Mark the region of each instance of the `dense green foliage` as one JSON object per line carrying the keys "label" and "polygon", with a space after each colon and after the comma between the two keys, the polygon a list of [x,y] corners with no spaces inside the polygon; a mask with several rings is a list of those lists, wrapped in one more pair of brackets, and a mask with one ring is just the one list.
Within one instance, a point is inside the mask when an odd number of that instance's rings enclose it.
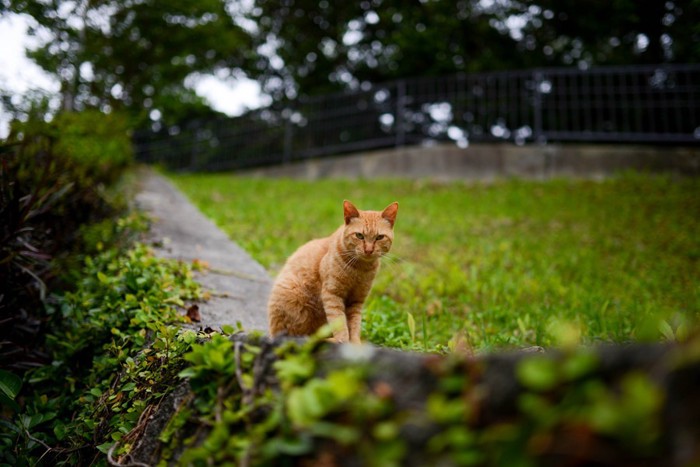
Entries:
{"label": "dense green foliage", "polygon": [[266,90],[278,98],[297,94],[312,95],[356,87],[363,81],[374,83],[402,77],[441,75],[458,71],[477,71],[520,67],[527,63],[527,55],[520,52],[516,41],[491,25],[502,12],[491,11],[474,1],[454,2],[450,1],[410,2],[395,0],[376,2],[318,2],[311,0],[299,0],[289,3],[276,0],[258,0],[252,16],[262,32],[254,38],[260,44],[272,36],[281,42],[275,53],[283,60],[284,67],[275,68],[270,57],[261,57],[258,72]]}
{"label": "dense green foliage", "polygon": [[199,293],[187,266],[155,260],[144,246],[132,246],[134,233],[144,228],[144,219],[138,216],[114,218],[126,209],[123,175],[131,163],[131,148],[124,119],[117,114],[105,115],[95,112],[59,114],[51,123],[34,120],[13,126],[9,142],[3,146],[0,179],[0,373],[0,465],[32,465],[38,462],[88,464],[135,424],[150,400],[161,396],[177,373],[179,361],[171,356],[186,349],[176,338],[177,328],[165,324],[179,320],[175,307]]}
{"label": "dense green foliage", "polygon": [[296,248],[310,239],[329,235],[342,221],[342,199],[349,199],[362,209],[381,209],[395,199],[400,203],[394,247],[384,263],[365,308],[363,336],[372,342],[388,346],[430,349],[465,345],[479,350],[507,346],[552,345],[562,335],[589,342],[673,337],[674,333],[685,334],[700,312],[700,289],[696,280],[700,265],[700,241],[696,212],[700,212],[700,186],[697,180],[632,174],[600,182],[579,180],[527,181],[503,181],[490,184],[434,183],[427,181],[362,181],[330,180],[314,182],[255,179],[224,175],[178,175],[172,177],[200,208],[274,274]]}
{"label": "dense green foliage", "polygon": [[[9,0],[1,5],[8,11],[28,15],[32,20],[32,32],[41,38],[39,46],[29,52],[29,57],[60,82],[63,108],[75,109],[92,108],[125,110],[140,124],[148,123],[149,117],[171,124],[213,113],[193,90],[193,82],[203,73],[234,81],[243,75],[259,81],[263,90],[277,100],[320,94],[333,90],[345,90],[400,77],[433,76],[454,72],[487,71],[542,66],[568,66],[625,65],[643,63],[697,63],[700,58],[699,0],[636,2],[625,0],[587,2],[542,0],[533,2],[378,0],[343,2],[307,0],[257,0],[249,2],[210,0],[196,2],[153,0],[123,2],[55,0],[48,2]],[[16,107],[12,95],[3,95],[3,103],[10,108]]]}
{"label": "dense green foliage", "polygon": [[[190,364],[179,375],[189,380],[191,392],[177,400],[176,411],[158,438],[159,443],[139,459],[148,463],[175,459],[182,465],[366,465],[370,466],[477,465],[517,465],[521,466],[601,463],[607,465],[665,465],[674,449],[669,420],[664,418],[670,406],[681,407],[684,402],[667,398],[668,378],[698,364],[698,340],[662,350],[660,346],[637,349],[637,360],[628,355],[606,362],[600,349],[570,348],[555,354],[514,355],[474,360],[455,354],[446,357],[400,354],[370,347],[324,345],[317,335],[305,342],[291,341],[272,342],[253,336],[236,335],[228,338],[214,334],[211,340],[195,344],[184,358]],[[670,372],[649,374],[643,369],[647,358]],[[679,465],[692,465],[692,451],[678,459]],[[660,362],[677,362],[666,367]]]}
{"label": "dense green foliage", "polygon": [[136,426],[145,409],[170,390],[182,365],[181,355],[190,345],[177,334],[182,318],[176,307],[185,305],[183,300],[198,297],[200,287],[192,280],[191,271],[186,265],[156,259],[143,244],[128,248],[102,248],[102,242],[113,243],[105,234],[122,235],[125,229],[134,229],[134,222],[143,222],[136,217],[99,226],[99,242],[86,250],[82,265],[77,272],[75,291],[55,295],[49,311],[45,340],[51,362],[26,373],[22,393],[23,407],[14,416],[2,421],[0,436],[0,462],[12,465],[31,465],[39,459],[54,465],[59,462],[86,465],[105,458],[108,449]]}
{"label": "dense green foliage", "polygon": [[[418,76],[437,76],[455,72],[488,71],[540,66],[588,66],[675,62],[698,62],[698,0],[642,3],[623,0],[600,2],[553,1],[548,0],[521,2],[444,1],[381,0],[354,2],[257,0],[251,15],[260,30],[253,38],[259,45],[274,37],[277,41],[276,56],[258,65],[260,78],[273,96],[319,94],[334,89],[356,88],[363,82],[375,83],[391,79]],[[275,63],[281,57],[283,66]]]}
{"label": "dense green foliage", "polygon": [[[104,111],[119,110],[130,115],[137,126],[148,123],[150,111],[157,110],[170,124],[185,118],[209,115],[214,113],[185,81],[194,74],[241,66],[251,52],[250,41],[243,29],[232,21],[225,2],[214,0],[192,2],[153,0],[133,2],[115,2],[63,1],[41,2],[21,0],[10,0],[10,11],[27,14],[35,22],[32,26],[41,35],[40,46],[28,52],[29,57],[60,82],[63,107],[73,110],[96,108]],[[5,103],[13,106],[8,95]]]}
{"label": "dense green foliage", "polygon": [[35,120],[22,124],[15,122],[8,141],[2,146],[0,174],[0,282],[2,289],[0,296],[0,366],[23,368],[40,360],[39,343],[35,339],[43,318],[42,300],[46,298],[47,286],[52,286],[60,279],[69,254],[82,246],[80,232],[84,226],[112,215],[125,207],[125,201],[112,189],[132,161],[131,148],[124,120],[118,114],[104,115],[94,111],[80,114],[61,114],[50,123]]}

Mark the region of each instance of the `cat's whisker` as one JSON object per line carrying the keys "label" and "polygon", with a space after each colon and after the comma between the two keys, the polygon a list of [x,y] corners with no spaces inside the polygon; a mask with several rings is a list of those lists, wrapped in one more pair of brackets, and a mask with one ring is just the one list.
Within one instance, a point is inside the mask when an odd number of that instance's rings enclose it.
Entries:
{"label": "cat's whisker", "polygon": [[399,273],[403,273],[407,265],[409,264],[407,260],[394,255],[388,254],[382,255],[382,260],[383,266]]}
{"label": "cat's whisker", "polygon": [[382,267],[395,272],[401,274],[404,270],[401,266],[395,263],[387,262],[382,265]]}
{"label": "cat's whisker", "polygon": [[357,263],[358,263],[359,259],[357,255],[353,255],[350,259],[350,261],[348,264],[348,268],[354,267]]}
{"label": "cat's whisker", "polygon": [[391,257],[383,256],[382,259],[382,263],[386,265],[396,266],[401,265],[405,262]]}
{"label": "cat's whisker", "polygon": [[341,251],[340,256],[344,259],[342,267],[344,272],[348,271],[356,265],[357,265],[360,260],[359,256],[355,252],[351,251]]}
{"label": "cat's whisker", "polygon": [[343,258],[342,264],[342,268],[343,272],[347,272],[352,268],[355,263],[357,257],[348,255]]}
{"label": "cat's whisker", "polygon": [[388,252],[382,256],[382,258],[395,263],[404,263],[406,260]]}

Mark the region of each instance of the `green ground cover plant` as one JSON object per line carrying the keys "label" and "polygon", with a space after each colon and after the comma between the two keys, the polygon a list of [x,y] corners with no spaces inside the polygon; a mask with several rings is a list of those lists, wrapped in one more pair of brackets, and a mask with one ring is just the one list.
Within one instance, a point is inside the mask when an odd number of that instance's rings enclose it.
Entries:
{"label": "green ground cover plant", "polygon": [[[176,461],[178,465],[248,465],[252,466],[319,465],[417,466],[430,465],[666,465],[671,457],[679,465],[696,465],[698,453],[691,440],[681,442],[676,436],[686,431],[690,418],[678,415],[678,407],[684,413],[696,398],[691,390],[668,392],[680,382],[693,380],[700,349],[697,337],[680,344],[647,344],[590,348],[577,346],[546,353],[511,352],[474,359],[456,352],[445,356],[403,352],[367,346],[335,346],[325,342],[329,330],[307,339],[265,339],[256,334],[211,335],[209,339],[196,341],[182,358],[189,363],[178,375],[186,381],[177,397],[164,399],[163,406],[175,408],[154,444],[134,452],[136,462],[151,465]],[[677,440],[690,450],[677,449]]]}
{"label": "green ground cover plant", "polygon": [[177,185],[214,221],[274,274],[296,248],[312,238],[328,235],[340,224],[342,199],[349,199],[362,208],[380,209],[396,199],[400,204],[394,249],[383,265],[365,309],[363,337],[377,344],[403,348],[442,350],[463,345],[479,351],[510,346],[553,345],[562,340],[583,342],[644,340],[684,336],[700,311],[700,238],[697,234],[700,221],[700,180],[628,173],[605,181],[572,180],[532,181],[510,180],[486,184],[438,183],[427,181],[387,180],[371,181],[329,180],[313,182],[248,178],[226,174],[187,174],[170,175]]}
{"label": "green ground cover plant", "polygon": [[184,301],[200,295],[188,265],[156,259],[146,246],[134,242],[136,235],[146,227],[146,220],[140,214],[126,214],[133,156],[125,122],[119,115],[88,111],[80,113],[62,113],[48,123],[41,118],[22,123],[14,122],[9,140],[0,145],[0,465],[79,465],[106,464],[106,454],[111,447],[116,454],[128,447],[129,440],[124,438],[171,387],[184,363],[180,357],[193,342],[178,335]]}
{"label": "green ground cover plant", "polygon": [[[184,301],[196,298],[200,293],[189,266],[178,262],[159,260],[142,244],[119,244],[113,236],[136,230],[144,221],[137,215],[93,227],[100,232],[99,241],[88,249],[75,273],[78,278],[72,291],[53,294],[47,306],[45,349],[52,361],[25,373],[22,386],[13,392],[21,403],[4,404],[3,414],[8,417],[0,420],[0,465],[33,465],[37,463],[79,465],[103,464],[111,447],[116,454],[129,447],[129,439],[123,437],[134,429],[147,411],[171,390],[184,363],[181,357],[194,340],[180,334]],[[103,241],[119,246],[103,247]],[[111,231],[111,238],[104,235]]]}
{"label": "green ground cover plant", "polygon": [[46,356],[41,353],[41,328],[44,317],[43,304],[49,292],[65,286],[72,280],[62,274],[73,269],[69,263],[79,256],[75,253],[85,248],[83,230],[88,225],[116,216],[126,208],[123,176],[132,163],[132,153],[125,119],[118,114],[104,115],[94,110],[80,113],[61,113],[51,122],[44,121],[42,113],[26,122],[13,122],[9,138],[0,144],[0,285],[0,368],[23,370],[42,363]]}

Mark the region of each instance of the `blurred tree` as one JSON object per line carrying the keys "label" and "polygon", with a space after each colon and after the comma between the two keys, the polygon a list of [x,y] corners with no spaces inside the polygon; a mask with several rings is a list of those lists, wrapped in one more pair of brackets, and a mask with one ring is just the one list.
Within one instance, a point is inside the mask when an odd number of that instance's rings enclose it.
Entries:
{"label": "blurred tree", "polygon": [[526,50],[542,54],[545,63],[560,65],[578,64],[579,66],[604,65],[650,64],[671,62],[694,63],[700,61],[700,28],[700,0],[653,0],[642,2],[631,0],[592,0],[585,2],[570,0],[540,0],[512,5],[512,14],[523,19],[522,38],[521,43]]}
{"label": "blurred tree", "polygon": [[60,79],[63,109],[99,108],[105,110],[116,108],[128,111],[138,126],[150,118],[170,123],[208,114],[213,112],[185,81],[195,73],[214,72],[235,73],[245,61],[250,48],[250,37],[231,17],[226,3],[219,0],[199,0],[195,2],[184,0],[55,0],[39,2],[31,0],[10,0],[11,11],[30,15],[39,25],[30,32],[42,39],[45,45],[28,52],[28,56],[48,72]]}
{"label": "blurred tree", "polygon": [[247,15],[257,26],[255,44],[261,54],[248,73],[262,81],[264,89],[276,98],[292,98],[299,94],[312,95],[340,89],[355,88],[365,81],[376,82],[399,77],[437,75],[461,71],[487,71],[539,66],[575,65],[586,67],[591,65],[698,61],[700,0],[594,0],[583,2],[572,0],[503,1],[475,0],[365,0],[358,2],[335,2],[328,0],[257,0]]}
{"label": "blurred tree", "polygon": [[264,90],[277,98],[294,98],[298,93],[315,94],[357,86],[364,81],[375,82],[394,78],[419,75],[439,75],[453,72],[489,70],[526,66],[529,62],[517,50],[507,32],[499,31],[490,25],[493,15],[476,0],[449,1],[379,0],[356,2],[334,2],[327,0],[258,0],[249,14],[258,27],[256,43],[261,53],[251,73],[262,81]]}
{"label": "blurred tree", "polygon": [[0,7],[32,16],[38,24],[35,32],[46,45],[30,52],[31,58],[62,81],[63,108],[125,108],[141,123],[161,117],[165,124],[214,112],[192,90],[192,80],[198,73],[245,74],[260,81],[264,91],[277,100],[359,87],[364,82],[378,82],[401,77],[565,65],[585,67],[593,65],[700,61],[700,0],[592,0],[584,2],[569,0],[364,0],[355,3],[325,0],[61,0],[0,0]]}

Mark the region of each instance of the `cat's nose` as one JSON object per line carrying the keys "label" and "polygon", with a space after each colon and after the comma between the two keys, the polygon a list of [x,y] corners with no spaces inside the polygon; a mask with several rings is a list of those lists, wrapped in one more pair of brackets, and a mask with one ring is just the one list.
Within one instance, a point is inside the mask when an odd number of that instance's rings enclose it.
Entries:
{"label": "cat's nose", "polygon": [[364,248],[364,252],[366,255],[370,255],[373,251],[373,247],[369,247],[365,246]]}

